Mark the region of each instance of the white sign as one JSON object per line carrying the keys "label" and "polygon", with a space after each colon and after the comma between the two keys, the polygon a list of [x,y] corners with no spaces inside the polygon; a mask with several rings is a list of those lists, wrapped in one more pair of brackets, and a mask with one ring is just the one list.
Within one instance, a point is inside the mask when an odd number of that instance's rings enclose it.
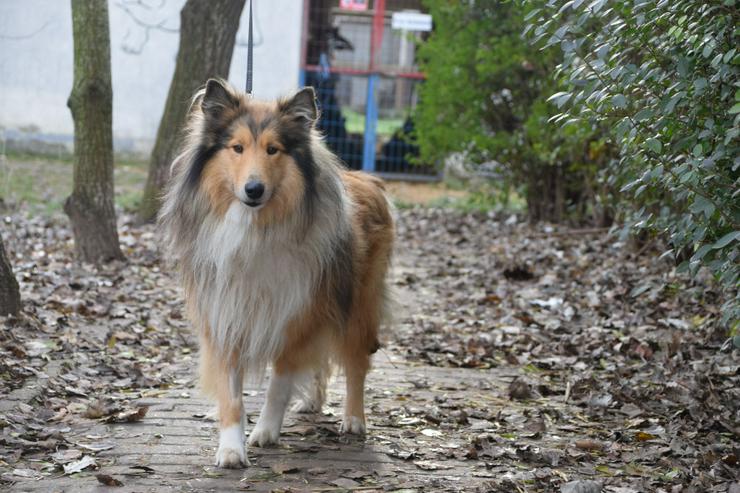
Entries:
{"label": "white sign", "polygon": [[415,12],[393,12],[392,17],[392,28],[395,29],[411,31],[432,31],[432,15]]}

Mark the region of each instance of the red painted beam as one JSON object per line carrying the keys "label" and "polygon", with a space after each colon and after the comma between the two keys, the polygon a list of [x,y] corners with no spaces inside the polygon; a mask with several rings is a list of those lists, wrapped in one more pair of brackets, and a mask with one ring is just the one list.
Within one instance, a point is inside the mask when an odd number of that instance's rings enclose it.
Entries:
{"label": "red painted beam", "polygon": [[374,0],[374,12],[371,30],[370,63],[369,69],[374,72],[377,64],[376,56],[377,57],[381,51],[385,19],[385,0]]}

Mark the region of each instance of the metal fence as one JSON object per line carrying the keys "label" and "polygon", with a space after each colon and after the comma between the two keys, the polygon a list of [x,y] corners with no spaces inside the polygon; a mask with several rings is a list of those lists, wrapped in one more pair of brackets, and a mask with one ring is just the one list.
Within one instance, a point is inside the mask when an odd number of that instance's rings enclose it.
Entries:
{"label": "metal fence", "polygon": [[413,122],[411,115],[417,103],[419,84],[423,83],[424,75],[419,72],[415,56],[416,42],[423,35],[418,32],[392,29],[393,12],[422,9],[421,1],[414,0],[304,0],[304,15],[301,83],[316,88],[321,114],[319,127],[326,136],[327,144],[353,169],[360,169],[393,178],[417,180],[436,180],[439,175],[433,166],[418,162],[418,148],[413,141]]}

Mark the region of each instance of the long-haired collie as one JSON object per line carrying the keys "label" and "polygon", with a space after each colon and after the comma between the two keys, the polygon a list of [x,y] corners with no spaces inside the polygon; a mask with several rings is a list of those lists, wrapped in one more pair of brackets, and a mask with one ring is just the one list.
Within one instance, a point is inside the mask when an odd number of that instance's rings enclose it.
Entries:
{"label": "long-haired collie", "polygon": [[260,416],[247,442],[258,447],[277,442],[286,409],[295,389],[303,395],[295,409],[305,412],[321,411],[331,366],[343,367],[346,378],[346,398],[341,431],[358,435],[365,433],[364,384],[372,354],[379,348],[378,335],[388,296],[386,281],[394,237],[392,214],[380,180],[367,174],[347,170],[328,149],[315,129],[318,114],[313,88],[304,88],[291,98],[275,102],[258,101],[236,91],[222,80],[211,80],[194,97],[183,151],[175,161],[159,219],[165,233],[167,254],[178,264],[184,288],[188,313],[201,335],[200,373],[203,390],[217,400],[219,413],[219,444],[215,463],[223,468],[247,465],[244,443],[243,378],[260,378],[270,364],[272,372]]}

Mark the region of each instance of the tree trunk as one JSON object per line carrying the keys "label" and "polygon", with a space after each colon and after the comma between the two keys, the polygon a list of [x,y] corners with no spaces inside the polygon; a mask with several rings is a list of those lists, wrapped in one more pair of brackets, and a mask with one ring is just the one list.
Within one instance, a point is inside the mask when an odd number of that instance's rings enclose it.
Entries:
{"label": "tree trunk", "polygon": [[216,77],[228,78],[229,70],[241,13],[246,0],[188,0],[181,12],[180,39],[175,71],[170,86],[163,114],[150,160],[148,177],[139,211],[139,219],[144,222],[153,220],[160,206],[161,193],[169,175],[169,169],[181,142],[181,134],[192,96],[209,78]]}
{"label": "tree trunk", "polygon": [[0,316],[15,315],[20,311],[20,296],[18,283],[14,275],[9,261],[4,248],[2,238],[0,238]]}
{"label": "tree trunk", "polygon": [[530,222],[546,221],[556,223],[562,222],[566,215],[565,205],[565,195],[566,177],[561,166],[549,165],[539,165],[534,172],[530,172],[526,194],[528,214]]}
{"label": "tree trunk", "polygon": [[73,192],[66,200],[64,209],[71,221],[75,240],[75,251],[80,260],[94,263],[112,259],[122,258],[118,238],[114,202],[112,129],[112,95],[108,7],[106,0],[72,0],[72,11],[74,46],[74,84],[68,103],[74,121],[75,133],[75,155]]}

